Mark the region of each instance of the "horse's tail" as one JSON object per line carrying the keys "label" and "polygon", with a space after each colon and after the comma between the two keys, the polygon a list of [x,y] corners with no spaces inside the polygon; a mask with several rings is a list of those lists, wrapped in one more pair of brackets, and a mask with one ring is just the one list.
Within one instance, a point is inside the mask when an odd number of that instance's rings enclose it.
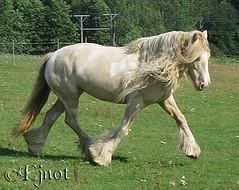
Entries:
{"label": "horse's tail", "polygon": [[40,69],[37,79],[33,88],[32,93],[28,101],[23,110],[22,117],[16,130],[15,131],[15,135],[19,135],[23,134],[31,127],[35,120],[37,116],[40,112],[42,108],[46,102],[48,98],[50,91],[50,89],[48,85],[44,76],[45,68],[48,61],[50,57],[50,54],[48,54],[45,61],[44,62]]}

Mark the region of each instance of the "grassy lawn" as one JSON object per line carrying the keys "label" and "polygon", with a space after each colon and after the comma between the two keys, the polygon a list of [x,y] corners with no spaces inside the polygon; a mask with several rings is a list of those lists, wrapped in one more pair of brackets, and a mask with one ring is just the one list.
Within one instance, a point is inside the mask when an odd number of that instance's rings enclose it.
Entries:
{"label": "grassy lawn", "polygon": [[[183,79],[175,95],[178,105],[187,118],[194,135],[202,149],[201,157],[197,160],[191,160],[177,151],[177,130],[175,122],[157,105],[150,106],[140,113],[133,125],[131,133],[122,141],[114,155],[112,165],[108,167],[100,167],[91,165],[80,158],[80,154],[75,143],[78,139],[72,130],[64,124],[64,116],[62,115],[52,128],[43,151],[43,156],[37,158],[28,156],[27,147],[22,137],[16,138],[11,137],[12,129],[17,126],[23,107],[30,93],[40,65],[41,57],[22,56],[16,57],[16,64],[13,66],[11,56],[0,56],[0,185],[0,189],[35,189],[39,182],[35,178],[46,171],[51,171],[58,179],[44,180],[38,189],[46,189],[116,190],[135,190],[146,189],[179,190],[183,189],[194,190],[239,190],[239,93],[239,59],[225,59],[213,58],[210,66],[212,82],[211,86],[203,92],[195,91],[189,80]],[[82,127],[92,136],[98,135],[109,129],[118,127],[124,110],[125,105],[117,105],[97,100],[85,94],[80,98],[80,108],[79,119]],[[54,102],[56,98],[52,93],[50,99],[35,123],[34,128],[39,126],[47,110]],[[29,179],[24,179],[24,174],[27,164],[31,171]],[[11,182],[6,181],[6,171],[10,174]],[[64,171],[67,167],[68,180],[64,178]]]}

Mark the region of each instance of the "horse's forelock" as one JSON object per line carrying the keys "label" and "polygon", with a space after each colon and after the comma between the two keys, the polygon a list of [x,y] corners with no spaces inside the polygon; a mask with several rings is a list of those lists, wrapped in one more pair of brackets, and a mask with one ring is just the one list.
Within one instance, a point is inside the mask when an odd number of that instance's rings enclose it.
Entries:
{"label": "horse's forelock", "polygon": [[195,61],[203,52],[210,52],[210,51],[207,39],[206,39],[202,33],[203,32],[196,31],[192,31],[194,32],[183,33],[179,38],[179,40],[178,40],[181,47],[182,48],[178,50],[178,54],[177,58],[179,63],[184,64],[190,63]]}

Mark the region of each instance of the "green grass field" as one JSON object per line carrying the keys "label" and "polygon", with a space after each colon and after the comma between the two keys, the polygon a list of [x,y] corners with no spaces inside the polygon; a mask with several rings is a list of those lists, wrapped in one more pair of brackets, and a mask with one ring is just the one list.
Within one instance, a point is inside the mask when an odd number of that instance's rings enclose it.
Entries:
{"label": "green grass field", "polygon": [[[195,91],[190,81],[183,79],[175,95],[178,105],[187,118],[194,135],[202,149],[201,157],[197,160],[192,160],[177,151],[177,130],[175,122],[157,105],[150,106],[140,113],[133,125],[131,133],[122,141],[114,155],[112,165],[108,167],[94,166],[81,159],[76,145],[77,137],[71,129],[65,124],[63,114],[54,125],[44,148],[42,157],[29,157],[27,151],[27,147],[22,137],[16,138],[11,136],[12,129],[17,126],[23,107],[30,93],[40,65],[41,57],[22,56],[16,57],[16,64],[13,66],[11,56],[0,56],[0,189],[36,189],[38,185],[38,175],[48,171],[52,172],[51,180],[44,180],[38,189],[69,189],[92,190],[135,190],[146,189],[179,190],[183,189],[194,190],[239,190],[239,65],[238,59],[225,59],[213,58],[210,66],[212,82],[211,86],[203,92]],[[124,105],[116,105],[98,100],[84,94],[80,101],[80,108],[79,119],[82,127],[92,136],[98,135],[107,130],[118,127],[124,110]],[[43,118],[46,111],[56,99],[53,93],[33,127],[38,127]],[[28,165],[31,171],[25,180],[24,171]],[[66,167],[69,180],[64,178],[64,171]],[[32,166],[36,164],[36,170]]]}

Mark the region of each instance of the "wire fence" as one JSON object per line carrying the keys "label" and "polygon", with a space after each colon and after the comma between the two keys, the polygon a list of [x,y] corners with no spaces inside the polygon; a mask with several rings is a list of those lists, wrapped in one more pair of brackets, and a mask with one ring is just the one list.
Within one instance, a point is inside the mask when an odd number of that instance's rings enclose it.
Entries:
{"label": "wire fence", "polygon": [[[8,42],[0,42],[0,64],[3,63],[8,63],[12,64],[30,62],[35,62],[42,58],[43,58],[46,53],[53,52],[65,46],[75,44],[75,42],[62,42],[59,40],[55,40],[57,41],[41,42],[32,42],[34,43],[26,42],[14,42],[16,41]],[[234,60],[235,64],[239,64],[239,58],[238,56],[230,55],[219,55],[221,62],[225,62],[226,58],[231,58]],[[238,51],[239,53],[239,48]]]}
{"label": "wire fence", "polygon": [[53,52],[62,47],[69,45],[76,44],[72,42],[62,42],[59,40],[55,40],[57,41],[41,42],[14,42],[16,41],[8,42],[0,42],[0,61],[1,63],[3,58],[5,62],[16,64],[16,59],[23,58],[23,56],[28,57],[32,56],[33,57],[42,57],[42,55],[44,55],[49,52]]}

